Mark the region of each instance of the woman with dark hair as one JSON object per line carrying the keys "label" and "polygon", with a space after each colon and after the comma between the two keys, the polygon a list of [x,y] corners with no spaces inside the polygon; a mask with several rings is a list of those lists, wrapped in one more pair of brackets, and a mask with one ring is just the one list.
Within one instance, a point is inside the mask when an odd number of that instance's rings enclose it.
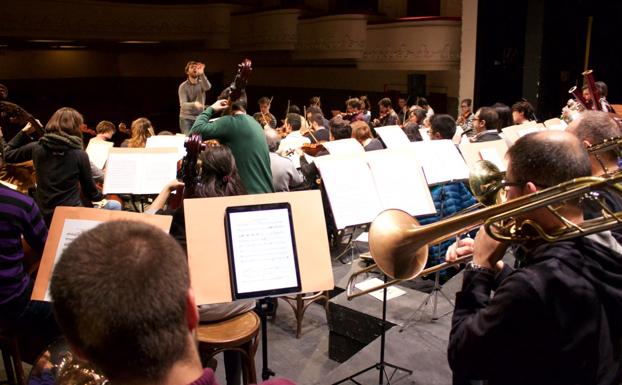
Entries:
{"label": "woman with dark hair", "polygon": [[139,148],[144,148],[146,144],[148,138],[155,135],[153,127],[151,123],[147,118],[142,117],[133,121],[131,125],[131,137],[123,142],[120,147]]}
{"label": "woman with dark hair", "polygon": [[497,128],[500,133],[504,127],[508,127],[514,125],[512,117],[512,112],[509,106],[498,102],[492,105],[492,106],[498,115],[498,126]]}
{"label": "woman with dark hair", "polygon": [[[199,156],[200,164],[200,181],[195,190],[195,195],[190,198],[205,198],[244,195],[246,191],[238,173],[234,157],[229,147],[209,141],[208,147]],[[184,211],[183,205],[175,210],[162,210],[172,190],[181,185],[180,181],[174,180],[166,186],[145,213],[173,214],[173,222],[171,226],[170,234],[178,241],[183,248],[187,251]],[[246,312],[255,308],[255,303],[252,299],[222,304],[206,305],[199,305],[200,322],[212,322],[221,321]],[[227,385],[240,385],[241,373],[241,356],[239,352],[233,351],[225,351],[225,368]]]}
{"label": "woman with dark hair", "polygon": [[15,136],[5,147],[5,161],[9,163],[19,163],[32,160],[37,173],[37,188],[35,194],[36,201],[41,210],[45,222],[49,227],[55,207],[60,206],[82,206],[81,192],[88,201],[102,201],[103,196],[94,183],[88,156],[83,149],[82,134],[79,127],[83,122],[82,115],[75,109],[64,107],[54,113],[45,127],[45,135],[35,142],[30,136],[34,133],[34,128],[29,124]]}

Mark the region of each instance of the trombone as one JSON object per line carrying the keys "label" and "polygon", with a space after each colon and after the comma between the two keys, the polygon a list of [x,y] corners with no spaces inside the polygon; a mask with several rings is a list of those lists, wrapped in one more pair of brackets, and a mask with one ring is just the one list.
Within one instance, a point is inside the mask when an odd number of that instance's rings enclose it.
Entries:
{"label": "trombone", "polygon": [[[463,214],[457,215],[435,223],[421,227],[416,220],[406,212],[395,209],[385,210],[372,222],[369,233],[370,253],[376,263],[353,274],[349,279],[345,294],[349,300],[386,287],[440,270],[450,265],[466,261],[470,256],[465,256],[454,262],[441,264],[424,270],[428,254],[428,245],[438,243],[483,225],[486,232],[494,239],[504,242],[522,242],[535,239],[542,239],[549,242],[563,240],[608,230],[622,223],[622,212],[615,212],[601,201],[596,200],[603,210],[601,217],[585,221],[579,225],[568,221],[551,206],[572,200],[595,199],[594,192],[608,191],[622,199],[622,187],[618,185],[622,180],[622,172],[604,177],[587,177],[577,178],[513,200]],[[565,226],[554,233],[548,233],[533,221],[515,222],[517,217],[538,208],[548,208]],[[376,267],[392,279],[387,283],[359,292],[354,292],[354,282],[359,275],[370,271]],[[501,189],[501,183],[494,188]]]}

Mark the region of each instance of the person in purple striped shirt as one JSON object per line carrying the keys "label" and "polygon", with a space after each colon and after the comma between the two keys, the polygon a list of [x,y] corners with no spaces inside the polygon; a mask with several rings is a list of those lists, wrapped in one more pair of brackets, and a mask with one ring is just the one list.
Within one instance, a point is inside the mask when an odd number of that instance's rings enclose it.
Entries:
{"label": "person in purple striped shirt", "polygon": [[24,268],[24,250],[22,244],[22,237],[37,255],[41,255],[47,237],[48,231],[36,203],[29,197],[0,184],[0,329],[17,335],[23,360],[32,363],[36,356],[60,334],[52,312],[52,307],[50,302],[30,301],[33,285],[33,281]]}

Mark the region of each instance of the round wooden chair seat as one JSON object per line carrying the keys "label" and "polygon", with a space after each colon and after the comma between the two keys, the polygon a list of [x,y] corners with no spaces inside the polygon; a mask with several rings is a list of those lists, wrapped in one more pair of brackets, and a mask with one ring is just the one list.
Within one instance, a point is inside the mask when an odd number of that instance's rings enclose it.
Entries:
{"label": "round wooden chair seat", "polygon": [[223,321],[206,324],[200,324],[197,329],[197,336],[199,343],[199,349],[202,356],[207,361],[217,354],[227,350],[237,351],[241,353],[243,361],[242,367],[243,383],[244,385],[257,383],[254,358],[258,343],[257,338],[260,327],[260,319],[255,312],[249,311],[240,315]]}
{"label": "round wooden chair seat", "polygon": [[202,343],[208,344],[212,347],[236,347],[254,338],[258,333],[260,325],[260,320],[254,311],[250,311],[224,321],[199,325],[197,332],[198,340]]}

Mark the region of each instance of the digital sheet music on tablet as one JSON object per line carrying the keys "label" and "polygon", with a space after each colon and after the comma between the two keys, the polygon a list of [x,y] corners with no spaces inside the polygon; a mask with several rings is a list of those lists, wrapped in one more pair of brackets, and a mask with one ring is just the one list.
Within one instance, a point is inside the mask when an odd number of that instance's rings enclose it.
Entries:
{"label": "digital sheet music on tablet", "polygon": [[227,207],[225,221],[227,237],[227,244],[233,295],[234,299],[253,298],[259,298],[301,292],[301,286],[300,275],[290,207],[289,203],[276,203],[255,205]]}

